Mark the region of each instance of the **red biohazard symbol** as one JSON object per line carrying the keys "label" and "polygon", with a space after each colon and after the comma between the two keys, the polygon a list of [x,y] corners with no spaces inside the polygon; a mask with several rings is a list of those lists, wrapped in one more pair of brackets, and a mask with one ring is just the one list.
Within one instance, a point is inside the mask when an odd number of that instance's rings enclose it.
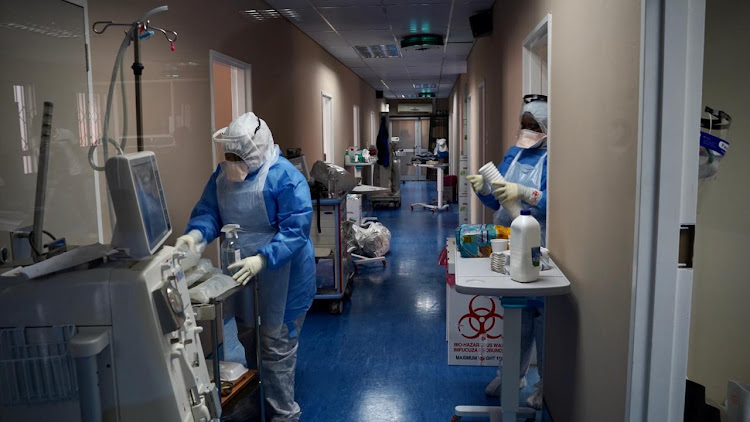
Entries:
{"label": "red biohazard symbol", "polygon": [[[474,302],[481,296],[476,296],[470,301],[469,308],[469,312],[461,317],[458,322],[459,333],[462,331],[462,327],[471,329],[474,333],[470,335],[461,333],[462,336],[468,339],[475,339],[481,336],[491,339],[496,339],[502,337],[502,333],[494,333],[499,331],[500,326],[497,322],[498,319],[502,320],[503,316],[495,312],[495,301],[489,298],[484,298],[490,302],[490,307],[474,307]],[[468,326],[463,325],[464,320],[468,320]],[[497,325],[497,330],[493,331]]]}

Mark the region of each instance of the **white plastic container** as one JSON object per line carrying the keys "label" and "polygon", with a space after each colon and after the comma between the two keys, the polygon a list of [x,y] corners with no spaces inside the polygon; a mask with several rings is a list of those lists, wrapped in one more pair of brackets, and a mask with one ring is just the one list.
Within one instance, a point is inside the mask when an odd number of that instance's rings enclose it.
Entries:
{"label": "white plastic container", "polygon": [[[482,176],[486,184],[491,185],[492,182],[502,182],[505,180],[495,165],[492,161],[490,161],[480,168],[479,172]],[[515,201],[511,203],[505,203],[503,205],[511,215],[519,215],[522,208],[518,201]]]}
{"label": "white plastic container", "polygon": [[537,220],[531,216],[529,210],[522,210],[520,216],[513,220],[511,227],[510,252],[511,253],[510,268],[510,275],[512,280],[524,283],[533,282],[539,280],[541,265],[541,229]]}

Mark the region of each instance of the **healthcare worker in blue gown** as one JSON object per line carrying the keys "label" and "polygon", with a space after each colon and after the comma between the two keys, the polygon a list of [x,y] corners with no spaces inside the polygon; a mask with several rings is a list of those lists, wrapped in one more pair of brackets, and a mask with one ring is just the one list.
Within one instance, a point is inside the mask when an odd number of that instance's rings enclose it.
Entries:
{"label": "healthcare worker in blue gown", "polygon": [[[494,210],[494,223],[508,227],[517,216],[502,205],[519,201],[523,208],[531,211],[531,215],[540,223],[542,236],[541,243],[544,247],[546,243],[547,171],[547,97],[542,95],[526,95],[521,113],[521,125],[516,144],[508,150],[498,168],[506,181],[487,184],[481,175],[471,175],[467,177],[480,200],[487,206]],[[543,315],[544,303],[542,298],[532,298],[522,314],[521,367],[521,388],[526,386],[526,374],[530,365],[534,341],[536,341],[538,366],[540,381],[535,385],[536,389],[526,402],[533,407],[540,408],[542,403],[543,347]],[[499,368],[495,379],[490,382],[485,391],[487,395],[498,396],[502,382],[502,372]]]}
{"label": "healthcare worker in blue gown", "polygon": [[[316,291],[315,278],[314,250],[309,236],[312,217],[312,202],[308,184],[305,178],[291,163],[281,156],[266,122],[250,112],[237,118],[226,128],[218,131],[214,136],[214,141],[222,145],[226,158],[211,176],[200,199],[193,209],[185,234],[178,239],[176,246],[186,245],[192,249],[199,249],[202,243],[214,241],[225,224],[239,224],[242,259],[228,268],[236,272],[232,277],[240,283],[246,283],[254,276],[258,276],[261,323],[261,345],[266,401],[270,421],[298,421],[302,412],[294,399],[294,383],[299,335],[307,312],[311,305]],[[245,289],[246,295],[237,314],[238,336],[245,349],[248,365],[256,362],[252,313],[252,289]]]}

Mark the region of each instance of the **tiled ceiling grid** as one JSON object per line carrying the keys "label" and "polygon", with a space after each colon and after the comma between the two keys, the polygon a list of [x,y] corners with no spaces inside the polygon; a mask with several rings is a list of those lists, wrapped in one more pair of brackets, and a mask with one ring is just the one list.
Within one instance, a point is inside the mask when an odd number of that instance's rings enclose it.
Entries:
{"label": "tiled ceiling grid", "polygon": [[[474,40],[468,18],[477,12],[491,8],[494,0],[266,0],[269,4],[377,90],[383,90],[386,98],[415,98],[422,90],[433,92],[439,98],[447,98],[459,74],[466,72],[466,61]],[[400,40],[406,36],[424,33],[443,35],[445,46],[424,51],[404,50],[400,48]],[[398,45],[399,57],[363,58],[354,47],[361,46],[390,45]]]}

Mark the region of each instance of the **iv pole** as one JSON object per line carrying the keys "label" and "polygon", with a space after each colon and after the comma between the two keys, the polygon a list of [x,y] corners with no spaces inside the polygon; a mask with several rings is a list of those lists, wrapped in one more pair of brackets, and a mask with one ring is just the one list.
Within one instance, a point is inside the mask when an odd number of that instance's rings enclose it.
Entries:
{"label": "iv pole", "polygon": [[[171,50],[174,51],[174,43],[177,39],[177,34],[175,31],[167,30],[150,25],[149,17],[154,14],[168,10],[168,6],[160,6],[148,12],[140,19],[132,23],[117,23],[110,21],[98,21],[93,24],[93,31],[98,34],[104,33],[109,26],[123,26],[131,28],[126,33],[126,38],[133,41],[134,45],[134,62],[132,68],[135,80],[135,95],[137,146],[139,152],[144,150],[143,135],[142,110],[142,93],[141,78],[143,73],[144,67],[140,60],[140,40],[151,36],[156,31],[161,32],[170,43]],[[105,160],[108,158],[108,142],[104,140]]]}

